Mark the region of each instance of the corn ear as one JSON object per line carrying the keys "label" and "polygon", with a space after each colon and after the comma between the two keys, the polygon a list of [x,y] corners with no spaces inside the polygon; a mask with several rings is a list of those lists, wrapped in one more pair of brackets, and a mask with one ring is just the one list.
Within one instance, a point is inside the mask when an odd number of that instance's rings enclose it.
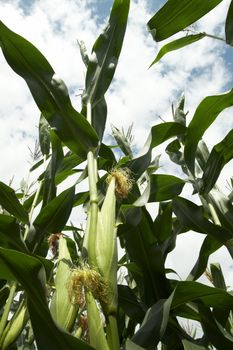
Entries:
{"label": "corn ear", "polygon": [[23,330],[29,318],[28,312],[26,307],[24,304],[20,309],[13,317],[8,324],[5,330],[4,331],[2,338],[3,339],[2,343],[1,348],[3,350],[7,349],[10,345],[14,343],[20,334]]}
{"label": "corn ear", "polygon": [[103,323],[101,319],[100,312],[98,308],[95,300],[91,292],[92,291],[87,290],[85,294],[87,306],[87,310],[88,322],[89,331],[90,345],[94,347],[97,350],[110,350],[105,336],[103,325]]}
{"label": "corn ear", "polygon": [[55,287],[56,289],[54,293],[52,298],[50,307],[51,313],[55,321],[63,328],[68,331],[71,330],[77,315],[78,310],[78,306],[71,303],[70,297],[69,297],[67,285],[71,275],[71,270],[70,265],[72,265],[71,257],[68,249],[66,240],[61,236],[59,240],[59,245],[58,266],[55,281]]}
{"label": "corn ear", "polygon": [[117,249],[116,236],[115,213],[116,200],[115,191],[115,178],[113,177],[110,182],[101,210],[98,215],[97,233],[96,242],[96,260],[99,271],[109,286],[108,307],[109,308],[108,313],[116,312],[117,304]]}

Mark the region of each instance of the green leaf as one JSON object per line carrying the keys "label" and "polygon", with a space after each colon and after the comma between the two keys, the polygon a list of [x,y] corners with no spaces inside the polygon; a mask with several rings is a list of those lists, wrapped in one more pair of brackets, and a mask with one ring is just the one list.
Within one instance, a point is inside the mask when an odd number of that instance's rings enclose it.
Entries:
{"label": "green leaf", "polygon": [[225,24],[225,31],[226,43],[232,46],[233,46],[233,1],[231,1],[228,11]]}
{"label": "green leaf", "polygon": [[207,193],[212,189],[216,182],[219,176],[221,171],[226,164],[233,158],[233,130],[231,130],[221,142],[214,146],[211,152],[204,170],[203,176],[202,178],[203,182],[202,191],[206,193]]}
{"label": "green leaf", "polygon": [[89,61],[86,78],[86,89],[84,99],[84,101],[89,101],[93,106],[102,99],[110,84],[114,75],[118,60],[121,50],[125,33],[127,22],[130,0],[115,0],[111,12],[108,25],[98,38],[95,43],[92,50],[92,56]]}
{"label": "green leaf", "polygon": [[224,278],[221,267],[219,263],[212,263],[211,265],[210,263],[210,268],[211,274],[213,281],[213,283],[216,288],[220,288],[226,291],[227,289]]}
{"label": "green leaf", "polygon": [[173,292],[168,299],[164,300],[162,299],[160,300],[148,310],[146,314],[142,324],[138,331],[136,332],[132,338],[132,341],[141,346],[149,350],[153,350],[162,338],[167,327],[168,322],[170,313],[170,308],[173,300],[174,292]]}
{"label": "green leaf", "polygon": [[50,139],[49,124],[42,114],[41,113],[39,124],[39,140],[41,152],[44,155],[49,155],[50,149]]}
{"label": "green leaf", "polygon": [[207,267],[209,256],[220,248],[221,248],[222,244],[218,241],[212,237],[208,235],[209,236],[206,236],[202,244],[201,248],[199,252],[199,256],[193,268],[188,277],[189,280],[195,280],[199,278],[205,271]]}
{"label": "green leaf", "polygon": [[125,350],[145,350],[147,349],[143,348],[140,346],[136,344],[132,341],[129,339],[127,339],[126,342],[125,346]]}
{"label": "green leaf", "polygon": [[186,36],[173,41],[167,44],[162,47],[154,60],[151,64],[149,68],[159,61],[163,56],[172,51],[177,50],[193,43],[205,37],[205,33],[198,33],[200,34],[190,35]]}
{"label": "green leaf", "polygon": [[57,185],[63,181],[69,176],[75,173],[76,172],[81,171],[78,169],[72,169],[74,168],[83,162],[83,159],[78,156],[75,154],[69,151],[59,163],[55,176],[55,184]]}
{"label": "green leaf", "polygon": [[186,339],[182,339],[182,343],[184,347],[184,350],[206,350],[209,349],[204,346],[190,341]]}
{"label": "green leaf", "polygon": [[19,282],[27,292],[28,308],[32,325],[35,338],[37,344],[38,350],[48,350],[53,349],[62,350],[66,349],[75,350],[79,349],[82,350],[91,350],[92,347],[58,328],[52,318],[47,305],[45,284],[46,280],[45,270],[41,262],[37,258],[11,250],[0,248],[0,264],[1,262],[0,278],[4,278],[8,280],[14,280]]}
{"label": "green leaf", "polygon": [[157,174],[155,175],[151,175],[150,180],[150,191],[149,202],[159,202],[171,199],[175,197],[180,194],[182,190],[185,183],[185,181],[177,177],[171,175],[161,174]]}
{"label": "green leaf", "polygon": [[43,237],[44,233],[57,233],[61,232],[67,221],[70,215],[73,205],[75,192],[74,186],[64,191],[55,198],[48,203],[40,212],[33,223],[33,224],[37,232],[37,236],[33,239],[37,240],[42,237]]}
{"label": "green leaf", "polygon": [[27,212],[21,204],[18,199],[13,189],[2,182],[0,182],[0,205],[11,214],[24,223],[28,223],[28,214]]}
{"label": "green leaf", "polygon": [[142,322],[145,315],[146,308],[141,305],[138,300],[132,289],[131,290],[128,286],[122,285],[118,285],[118,302],[120,307],[124,310],[125,314],[138,323]]}
{"label": "green leaf", "polygon": [[[142,301],[148,306],[152,305],[161,298],[166,298],[170,293],[170,288],[168,284],[168,280],[166,279],[164,266],[165,258],[160,248],[157,243],[156,238],[153,232],[153,222],[149,214],[145,208],[141,208],[141,219],[136,227],[127,223],[119,227],[124,235],[126,248],[130,258],[130,261],[137,264],[137,266],[141,269],[142,273],[141,277],[136,274],[135,279],[138,286],[141,290]],[[126,217],[126,220],[132,221],[131,220]]]}
{"label": "green leaf", "polygon": [[182,197],[178,197],[173,200],[173,208],[174,212],[181,223],[183,225],[187,227],[191,230],[201,233],[208,234],[222,244],[226,244],[228,240],[232,239],[232,233],[225,229],[220,226],[214,224],[204,217],[202,207],[198,206],[192,202]]}
{"label": "green leaf", "polygon": [[4,306],[9,295],[9,290],[10,292],[9,286],[6,285],[4,286],[0,289],[0,308],[1,310]]}
{"label": "green leaf", "polygon": [[59,137],[64,143],[68,147],[75,153],[85,159],[87,153],[90,148],[96,148],[98,144],[98,137],[95,131],[84,117],[73,108],[69,97],[67,88],[63,81],[55,76],[54,71],[46,59],[35,46],[22,37],[8,29],[1,21],[0,23],[0,42],[3,53],[8,63],[14,71],[22,77],[26,82],[37,105],[41,112],[48,122],[55,130]]}
{"label": "green leaf", "polygon": [[172,310],[186,303],[193,301],[201,301],[204,306],[209,307],[214,307],[220,309],[222,308],[231,310],[232,308],[233,296],[222,289],[210,287],[200,283],[191,281],[182,281],[177,283],[171,307]]}
{"label": "green leaf", "polygon": [[7,248],[11,248],[25,252],[27,252],[27,248],[21,237],[20,231],[20,227],[17,222],[15,218],[11,216],[5,215],[0,214],[0,246]]}
{"label": "green leaf", "polygon": [[152,127],[148,138],[142,151],[141,150],[142,155],[129,161],[125,166],[131,170],[134,175],[135,179],[138,179],[141,175],[148,167],[151,161],[151,153],[153,148],[159,145],[167,140],[172,137],[184,134],[187,131],[185,126],[175,122],[167,122],[156,125]]}
{"label": "green leaf", "polygon": [[62,144],[60,140],[57,136],[55,132],[52,130],[50,130],[50,137],[52,148],[52,153],[51,158],[44,175],[43,194],[43,203],[42,207],[49,203],[52,199],[56,197],[56,193],[57,189],[55,182],[55,177],[59,167],[64,159]]}
{"label": "green leaf", "polygon": [[209,308],[205,307],[205,306],[200,304],[199,306],[199,310],[200,318],[202,326],[204,333],[211,343],[218,349],[232,349],[233,345],[233,338],[231,334],[229,333],[217,322]]}
{"label": "green leaf", "polygon": [[188,26],[195,22],[206,14],[219,4],[223,0],[210,0],[206,1],[200,0],[168,0],[165,4],[150,20],[147,24],[148,29],[152,36],[155,41],[161,41],[184,29]]}
{"label": "green leaf", "polygon": [[196,110],[194,115],[187,129],[187,133],[184,151],[184,155],[186,163],[191,172],[194,174],[195,155],[198,143],[201,139],[204,133],[222,111],[227,108],[233,106],[233,89],[229,92],[224,94],[206,97],[199,105]]}
{"label": "green leaf", "polygon": [[121,51],[126,28],[130,1],[128,0],[115,0],[110,15],[109,22],[94,44],[92,51],[92,55],[89,60],[87,69],[85,93],[84,93],[83,98],[84,106],[90,101],[92,109],[92,124],[96,131],[100,139],[102,139],[106,121],[107,109],[106,102],[104,96],[113,78]]}

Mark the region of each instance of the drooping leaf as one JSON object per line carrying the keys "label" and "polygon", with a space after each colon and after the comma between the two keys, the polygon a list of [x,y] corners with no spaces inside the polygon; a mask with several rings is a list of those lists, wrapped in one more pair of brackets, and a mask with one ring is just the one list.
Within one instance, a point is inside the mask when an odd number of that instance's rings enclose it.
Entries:
{"label": "drooping leaf", "polygon": [[73,205],[74,197],[75,193],[74,190],[74,186],[64,191],[55,198],[48,203],[40,212],[34,221],[33,224],[36,230],[37,235],[34,237],[33,241],[37,241],[41,239],[45,233],[60,233],[65,225],[70,215]]}
{"label": "drooping leaf", "polygon": [[132,341],[141,346],[149,350],[153,350],[157,345],[162,338],[166,329],[168,322],[170,313],[170,309],[174,294],[174,291],[168,299],[163,300],[163,299],[160,300],[148,310],[146,314],[142,324],[138,331],[136,332],[132,338]]}
{"label": "drooping leaf", "polygon": [[210,265],[210,269],[213,282],[213,283],[216,288],[220,288],[224,290],[227,290],[226,284],[225,282],[224,275],[223,275],[221,267],[219,263],[213,263],[211,264]]}
{"label": "drooping leaf", "polygon": [[233,46],[233,1],[231,1],[230,6],[229,6],[227,15],[225,25],[225,33],[226,43],[232,46]]}
{"label": "drooping leaf", "polygon": [[75,168],[83,162],[83,159],[78,156],[75,154],[69,151],[64,157],[59,165],[55,175],[55,184],[56,186],[63,181],[69,176],[81,170]]}
{"label": "drooping leaf", "polygon": [[149,68],[159,61],[160,59],[168,53],[179,49],[191,44],[205,37],[205,33],[198,33],[200,34],[190,35],[186,36],[175,40],[165,45],[161,48],[153,62],[151,64]]}
{"label": "drooping leaf", "polygon": [[141,155],[129,161],[125,166],[131,170],[134,175],[135,179],[138,179],[141,175],[148,167],[151,161],[151,153],[152,149],[164,142],[170,138],[175,136],[182,135],[187,131],[185,126],[175,122],[167,122],[156,125],[152,127],[148,138],[142,151],[141,150]]}
{"label": "drooping leaf", "polygon": [[0,42],[3,53],[10,67],[25,80],[36,103],[41,112],[48,122],[55,130],[61,140],[75,153],[85,159],[89,149],[97,147],[98,143],[98,138],[95,131],[84,117],[73,108],[69,97],[67,88],[63,81],[55,76],[54,71],[46,59],[37,48],[25,39],[9,29],[0,21]]}
{"label": "drooping leaf", "polygon": [[214,224],[204,217],[202,209],[203,208],[198,206],[192,202],[182,197],[178,197],[173,200],[173,209],[179,220],[183,225],[194,231],[206,234],[208,234],[222,244],[226,244],[229,239],[230,241],[232,237],[232,233],[220,226]]}
{"label": "drooping leaf", "polygon": [[197,0],[168,0],[165,4],[150,20],[147,24],[149,31],[153,37],[154,41],[161,41],[169,37],[190,25],[195,22],[206,14],[219,4],[223,0],[211,0],[207,1]]}
{"label": "drooping leaf", "polygon": [[221,171],[226,164],[233,158],[233,130],[231,130],[221,142],[214,146],[211,152],[204,170],[203,177],[202,176],[203,184],[202,191],[206,193],[208,193],[212,188],[215,184],[219,176]]}
{"label": "drooping leaf", "polygon": [[20,227],[15,218],[11,216],[7,215],[0,214],[0,246],[7,248],[10,248],[22,251],[23,252],[27,252],[27,248],[21,236],[20,231]]}
{"label": "drooping leaf", "polygon": [[222,244],[214,238],[208,235],[204,240],[200,249],[198,258],[188,277],[189,280],[195,280],[199,278],[205,271],[207,267],[209,256],[220,248],[221,248]]}
{"label": "drooping leaf", "polygon": [[36,342],[39,350],[46,350],[55,349],[60,350],[69,349],[74,350],[78,349],[83,350],[91,350],[92,347],[58,328],[52,318],[47,305],[45,284],[46,282],[46,277],[44,268],[41,262],[35,257],[11,250],[0,248],[0,261],[1,263],[0,278],[17,281],[21,284],[26,291],[28,296],[28,308]]}
{"label": "drooping leaf", "polygon": [[171,175],[161,174],[154,174],[156,175],[151,175],[150,180],[150,191],[149,202],[159,202],[168,200],[173,198],[180,194],[182,190],[185,183],[185,181],[177,177]]}
{"label": "drooping leaf", "polygon": [[28,223],[28,214],[27,212],[21,204],[18,199],[13,189],[2,182],[0,182],[0,205],[11,214],[24,223]]}
{"label": "drooping leaf", "polygon": [[41,113],[39,124],[39,140],[41,153],[44,155],[49,155],[50,147],[50,139],[49,124],[43,115]]}
{"label": "drooping leaf", "polygon": [[171,307],[172,310],[188,302],[201,300],[202,304],[208,307],[223,308],[231,310],[232,307],[233,297],[231,294],[219,288],[215,288],[202,284],[198,282],[188,281],[182,281],[177,283]]}
{"label": "drooping leaf", "polygon": [[[153,222],[148,212],[143,208],[141,208],[141,219],[137,225],[138,226],[132,226],[128,223],[119,227],[125,238],[125,245],[131,262],[136,263],[142,272],[142,276],[135,275],[135,279],[139,288],[141,288],[141,296],[142,300],[148,307],[154,304],[159,299],[168,297],[170,293],[170,288],[166,278],[164,264],[165,258],[161,249],[157,243],[156,238],[153,232]],[[131,220],[126,217],[127,222],[131,222]]]}
{"label": "drooping leaf", "polygon": [[227,108],[233,106],[233,89],[229,92],[224,94],[206,97],[199,105],[196,110],[192,119],[187,129],[187,133],[184,151],[184,155],[186,163],[191,172],[194,174],[195,169],[194,165],[195,159],[195,155],[198,143],[201,139],[204,133],[222,111]]}
{"label": "drooping leaf", "polygon": [[118,285],[118,300],[119,306],[123,309],[127,316],[139,323],[141,323],[142,322],[145,315],[145,313],[146,309],[139,302],[137,298],[132,289],[131,290],[128,286],[122,285]]}
{"label": "drooping leaf", "polygon": [[202,326],[204,333],[211,343],[218,349],[231,349],[233,346],[233,336],[217,322],[209,308],[205,307],[205,305],[200,304],[199,307],[199,312]]}

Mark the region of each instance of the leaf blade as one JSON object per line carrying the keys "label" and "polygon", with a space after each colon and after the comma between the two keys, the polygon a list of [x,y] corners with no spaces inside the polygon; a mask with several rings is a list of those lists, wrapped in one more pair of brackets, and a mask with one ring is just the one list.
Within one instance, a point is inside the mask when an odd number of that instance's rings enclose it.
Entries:
{"label": "leaf blade", "polygon": [[163,57],[168,53],[179,49],[198,41],[206,36],[205,33],[198,33],[200,34],[190,35],[186,36],[170,42],[162,47],[158,53],[156,57],[153,61],[149,67],[149,68],[153,66],[156,63]]}
{"label": "leaf blade", "polygon": [[149,21],[147,24],[149,30],[153,37],[154,41],[161,41],[167,38],[185,28],[191,24],[195,22],[206,14],[219,4],[222,0],[203,1],[201,0],[179,0],[179,3],[175,0],[168,0],[165,4]]}

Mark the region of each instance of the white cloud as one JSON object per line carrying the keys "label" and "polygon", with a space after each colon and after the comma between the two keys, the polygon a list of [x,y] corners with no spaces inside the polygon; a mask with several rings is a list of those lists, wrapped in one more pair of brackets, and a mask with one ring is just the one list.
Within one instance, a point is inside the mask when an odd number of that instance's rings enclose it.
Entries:
{"label": "white cloud", "polygon": [[[142,147],[151,126],[160,122],[158,117],[162,116],[166,121],[171,121],[171,103],[175,102],[181,91],[185,91],[187,103],[186,107],[189,111],[188,120],[190,120],[198,104],[205,96],[222,92],[227,84],[232,80],[232,74],[223,56],[224,47],[221,42],[209,38],[205,38],[195,44],[168,55],[160,62],[148,70],[159,49],[164,43],[157,45],[146,31],[146,23],[152,15],[148,9],[148,2],[144,0],[138,1],[131,1],[130,18],[122,53],[113,84],[106,95],[109,113],[106,133],[110,133],[110,122],[119,127],[127,127],[134,121],[135,144],[138,148]],[[0,4],[1,10],[1,18],[6,25],[29,40],[43,53],[59,76],[64,79],[70,91],[73,104],[79,109],[80,103],[80,98],[75,96],[84,85],[84,75],[85,69],[80,57],[76,39],[84,40],[90,52],[93,43],[100,31],[99,23],[90,6],[96,1],[72,0],[59,0],[59,7],[56,2],[45,0],[36,1],[27,15],[21,10],[18,0]],[[33,147],[34,140],[37,136],[37,125],[39,117],[39,112],[33,101],[23,80],[12,72],[1,55],[0,60],[2,82],[0,88],[1,101],[0,156],[2,166],[0,170],[1,181],[7,182],[15,174],[15,186],[17,187],[21,178],[26,175],[28,152],[27,146]],[[196,255],[198,251],[199,235],[194,236],[190,235],[178,245],[175,255],[171,258],[181,274],[185,275],[186,271],[183,262],[189,259],[191,252]],[[224,1],[207,17],[202,19],[199,24],[200,29],[221,36],[223,35],[223,22],[229,1]],[[206,134],[206,141],[212,147],[216,140],[220,140],[232,126],[232,109],[224,113]],[[229,263],[224,263],[224,252],[217,257],[223,261],[224,267],[229,268]],[[161,170],[167,172],[176,169],[172,166]],[[163,167],[167,167],[166,161]]]}

